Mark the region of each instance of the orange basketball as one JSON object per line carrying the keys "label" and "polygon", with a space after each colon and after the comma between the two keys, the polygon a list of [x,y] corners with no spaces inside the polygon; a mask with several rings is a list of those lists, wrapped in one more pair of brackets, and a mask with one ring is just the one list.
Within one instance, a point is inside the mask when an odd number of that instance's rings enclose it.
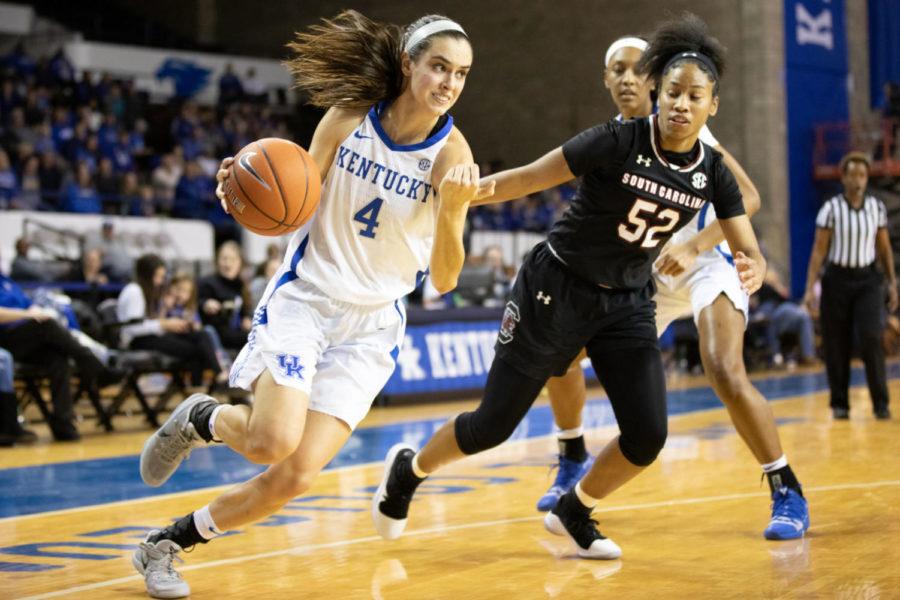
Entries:
{"label": "orange basketball", "polygon": [[236,155],[223,187],[230,214],[248,230],[263,236],[277,236],[296,230],[311,218],[320,201],[321,183],[320,173],[314,160],[303,148],[288,140],[277,138],[265,138],[249,143]]}

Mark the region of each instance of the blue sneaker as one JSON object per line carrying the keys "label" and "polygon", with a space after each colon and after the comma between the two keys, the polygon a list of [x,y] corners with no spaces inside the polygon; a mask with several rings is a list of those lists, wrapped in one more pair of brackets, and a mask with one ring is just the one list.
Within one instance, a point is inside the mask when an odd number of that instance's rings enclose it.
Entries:
{"label": "blue sneaker", "polygon": [[547,512],[553,509],[556,505],[560,497],[574,487],[577,482],[589,471],[593,463],[593,459],[590,455],[582,462],[578,462],[559,455],[559,461],[557,465],[558,471],[554,483],[548,490],[539,500],[537,504],[537,509],[542,512]]}
{"label": "blue sneaker", "polygon": [[774,492],[772,496],[772,518],[764,533],[765,538],[771,540],[787,540],[801,538],[808,529],[810,524],[807,500],[795,490],[787,487],[782,487]]}

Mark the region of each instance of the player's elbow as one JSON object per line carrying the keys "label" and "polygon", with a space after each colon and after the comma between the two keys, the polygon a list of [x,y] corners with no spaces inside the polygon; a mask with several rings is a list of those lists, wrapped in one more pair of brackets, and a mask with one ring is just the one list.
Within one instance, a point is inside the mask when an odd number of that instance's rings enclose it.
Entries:
{"label": "player's elbow", "polygon": [[443,295],[452,291],[457,286],[457,277],[448,275],[440,276],[433,274],[432,277],[432,284],[439,294]]}
{"label": "player's elbow", "polygon": [[748,217],[751,217],[757,213],[761,207],[761,199],[759,193],[755,188],[746,191],[743,196],[744,207]]}

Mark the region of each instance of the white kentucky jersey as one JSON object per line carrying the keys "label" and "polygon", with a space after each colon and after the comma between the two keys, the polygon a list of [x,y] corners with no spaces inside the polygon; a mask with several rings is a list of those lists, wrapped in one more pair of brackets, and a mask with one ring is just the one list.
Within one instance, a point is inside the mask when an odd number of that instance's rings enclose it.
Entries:
{"label": "white kentucky jersey", "polygon": [[395,144],[380,125],[380,106],[371,109],[365,118],[338,147],[334,159],[323,184],[321,201],[313,220],[293,236],[285,258],[290,273],[308,281],[334,299],[358,305],[376,305],[394,301],[411,292],[425,275],[431,256],[437,212],[437,204],[432,181],[432,168],[453,127],[453,120],[449,116],[441,127],[423,142],[407,145]]}

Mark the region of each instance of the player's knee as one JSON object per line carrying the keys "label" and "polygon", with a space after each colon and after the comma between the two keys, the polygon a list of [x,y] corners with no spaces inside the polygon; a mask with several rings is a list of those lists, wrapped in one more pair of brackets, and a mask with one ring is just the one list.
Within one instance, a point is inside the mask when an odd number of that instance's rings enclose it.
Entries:
{"label": "player's knee", "polygon": [[481,413],[477,411],[462,413],[455,419],[455,432],[457,442],[462,452],[469,455],[478,453],[497,446],[504,442],[511,434],[516,425],[514,423],[511,429],[506,423],[488,423]]}
{"label": "player's knee", "polygon": [[705,372],[724,401],[737,396],[743,385],[749,385],[742,356],[732,356],[713,353],[708,353],[704,358],[703,364]]}
{"label": "player's knee", "polygon": [[275,464],[287,458],[297,447],[299,440],[284,432],[272,432],[250,433],[246,445],[244,454],[247,459],[254,463],[268,465]]}
{"label": "player's knee", "polygon": [[619,439],[619,445],[622,453],[628,461],[637,466],[648,466],[655,460],[664,447],[667,437],[667,421],[663,419],[655,423],[642,423],[640,431],[631,434],[623,432]]}

